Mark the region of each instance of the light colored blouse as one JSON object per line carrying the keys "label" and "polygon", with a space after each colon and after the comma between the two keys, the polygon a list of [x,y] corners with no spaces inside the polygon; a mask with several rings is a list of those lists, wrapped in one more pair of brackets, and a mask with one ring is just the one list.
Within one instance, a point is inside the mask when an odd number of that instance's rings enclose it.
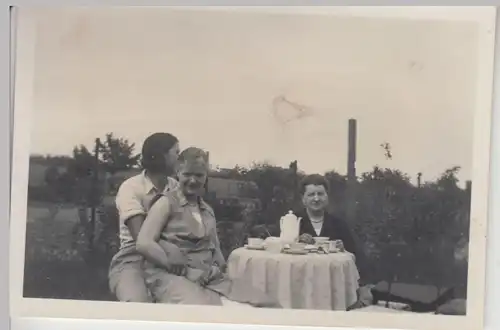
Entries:
{"label": "light colored blouse", "polygon": [[126,223],[130,219],[135,216],[140,215],[146,216],[151,206],[153,200],[159,193],[163,193],[176,188],[180,185],[175,179],[169,177],[163,192],[159,191],[154,185],[144,171],[143,172],[126,180],[121,184],[116,197],[115,202],[119,215],[119,226],[120,248],[122,249],[130,247],[135,245],[135,242]]}
{"label": "light colored blouse", "polygon": [[159,198],[150,210],[145,221],[158,221],[154,219],[168,217],[167,223],[160,236],[160,239],[173,243],[188,254],[194,263],[200,263],[201,267],[211,265],[214,261],[221,267],[225,262],[220,249],[220,244],[217,233],[215,213],[211,207],[200,197],[198,206],[194,206],[190,205],[179,187],[166,192],[161,198]]}
{"label": "light colored blouse", "polygon": [[321,232],[323,225],[323,221],[321,222],[311,222],[313,227],[315,231],[317,236],[319,236]]}

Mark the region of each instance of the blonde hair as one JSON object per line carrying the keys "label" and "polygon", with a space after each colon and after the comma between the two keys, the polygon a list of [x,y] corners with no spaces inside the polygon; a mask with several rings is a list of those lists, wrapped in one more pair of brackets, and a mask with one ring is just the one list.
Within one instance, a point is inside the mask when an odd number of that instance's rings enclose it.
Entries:
{"label": "blonde hair", "polygon": [[182,151],[179,156],[178,161],[180,163],[184,163],[203,162],[206,166],[208,169],[209,165],[209,160],[208,153],[201,149],[196,147],[189,147]]}

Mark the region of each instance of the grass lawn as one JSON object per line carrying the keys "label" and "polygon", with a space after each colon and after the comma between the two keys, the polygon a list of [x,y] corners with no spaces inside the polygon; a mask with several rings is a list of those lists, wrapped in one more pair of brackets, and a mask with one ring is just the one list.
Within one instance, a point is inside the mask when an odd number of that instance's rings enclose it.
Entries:
{"label": "grass lawn", "polygon": [[74,232],[75,226],[78,222],[78,213],[75,206],[63,206],[52,219],[48,203],[30,203],[28,207],[28,217],[26,233],[25,267],[24,276],[24,297],[96,300],[115,300],[109,291],[107,276],[109,261],[109,256],[100,255],[92,265],[88,265],[82,257],[82,246],[78,244],[78,235]]}
{"label": "grass lawn", "polygon": [[56,261],[32,260],[26,264],[24,282],[23,293],[24,297],[37,298],[68,299],[110,301],[115,300],[113,295],[109,292],[107,277],[107,267],[89,267],[84,262],[74,261]]}
{"label": "grass lawn", "polygon": [[[79,222],[77,207],[69,205],[63,205],[56,214],[50,212],[51,205],[47,203],[29,203],[26,236],[24,289],[24,297],[96,300],[115,300],[109,291],[107,275],[111,255],[98,252],[92,259],[92,265],[83,259],[83,248],[86,242],[74,230]],[[423,295],[427,298],[436,294],[433,287],[427,291],[415,286],[404,288],[414,295]],[[401,275],[400,281],[404,283],[421,284],[430,284],[417,281],[413,278],[404,279]],[[468,269],[465,268],[461,273],[451,269],[450,278],[457,282],[455,278]],[[382,269],[392,269],[389,264]],[[226,235],[226,238],[231,237],[232,233]],[[422,265],[421,269],[425,269],[427,265]],[[227,253],[232,249],[228,246]],[[110,234],[114,235],[113,229]]]}

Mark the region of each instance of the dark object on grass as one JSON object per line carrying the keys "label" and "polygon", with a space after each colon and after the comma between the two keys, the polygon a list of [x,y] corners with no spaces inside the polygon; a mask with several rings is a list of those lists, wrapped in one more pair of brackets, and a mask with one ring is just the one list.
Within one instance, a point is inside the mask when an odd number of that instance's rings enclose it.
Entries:
{"label": "dark object on grass", "polygon": [[355,303],[347,307],[346,311],[349,311],[363,308],[368,306],[366,304],[359,300],[358,299]]}
{"label": "dark object on grass", "polygon": [[447,315],[466,315],[466,299],[453,299],[438,307],[436,311],[436,314]]}
{"label": "dark object on grass", "polygon": [[377,284],[372,290],[375,305],[380,301],[393,302],[406,304],[410,306],[411,311],[425,313],[435,311],[442,305],[454,298],[454,288],[449,288],[439,295],[435,286],[425,285],[402,283],[393,283],[390,285],[384,281]]}

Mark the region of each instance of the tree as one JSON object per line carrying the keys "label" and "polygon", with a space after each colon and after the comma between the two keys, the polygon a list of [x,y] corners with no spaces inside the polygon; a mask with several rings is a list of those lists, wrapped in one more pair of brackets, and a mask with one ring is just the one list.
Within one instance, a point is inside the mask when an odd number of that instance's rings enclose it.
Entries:
{"label": "tree", "polygon": [[85,145],[78,145],[73,148],[73,157],[71,165],[68,170],[68,174],[72,179],[67,178],[65,182],[72,184],[74,193],[75,202],[82,206],[96,205],[101,200],[103,191],[103,182],[94,179],[104,170],[102,161],[96,158],[94,154]]}
{"label": "tree", "polygon": [[327,181],[329,185],[329,198],[331,211],[336,214],[342,218],[345,218],[346,214],[346,208],[345,210],[346,203],[347,181],[347,176],[340,174],[334,170],[331,170],[326,172],[324,176]]}
{"label": "tree", "polygon": [[93,171],[97,170],[95,162],[95,158],[89,150],[84,145],[80,145],[73,148],[73,159],[70,170],[73,175],[78,179],[89,177],[92,175]]}
{"label": "tree", "polygon": [[50,187],[55,187],[53,186],[57,185],[60,174],[57,166],[51,165],[53,166],[49,166],[45,172],[44,182]]}
{"label": "tree", "polygon": [[294,200],[294,194],[296,190],[295,179],[299,180],[302,175],[300,172],[296,173],[292,172],[289,168],[284,168],[266,163],[256,163],[246,172],[245,177],[254,182],[257,186],[257,194],[258,198],[261,202],[262,212],[260,221],[269,224],[276,223],[279,219],[287,210],[295,208],[297,206]]}
{"label": "tree", "polygon": [[[445,170],[435,182],[426,184],[427,189],[433,193],[433,201],[426,206],[433,211],[428,212],[433,215],[434,220],[427,219],[426,225],[428,231],[432,230],[434,236],[441,240],[445,237],[453,241],[457,240],[465,234],[464,223],[464,215],[468,216],[470,201],[467,191],[458,187],[458,174],[460,170],[460,166],[455,166]],[[465,221],[467,229],[469,224],[468,221]]]}
{"label": "tree", "polygon": [[441,190],[448,190],[453,191],[457,189],[459,180],[457,176],[461,168],[460,166],[453,166],[453,167],[446,169],[437,180],[436,184],[440,189]]}
{"label": "tree", "polygon": [[95,150],[90,150],[84,145],[78,145],[73,148],[73,156],[68,166],[68,173],[66,178],[62,182],[67,185],[72,185],[76,199],[80,204],[89,205],[95,205],[101,198],[105,183],[100,177],[102,173],[108,173],[113,174],[119,171],[131,169],[137,165],[140,157],[134,153],[135,144],[123,138],[115,138],[112,133],[108,133],[105,138],[104,143],[97,146],[99,153],[96,159]]}
{"label": "tree", "polygon": [[54,219],[58,212],[59,212],[61,199],[61,191],[59,184],[60,177],[59,168],[55,165],[50,165],[45,172],[45,178],[44,176],[45,184],[45,188],[46,186],[45,192],[48,198],[52,203],[49,204],[49,212],[48,219]]}
{"label": "tree", "polygon": [[112,133],[107,133],[101,150],[102,158],[102,162],[107,172],[113,174],[119,171],[128,170],[137,166],[140,158],[140,154],[134,154],[135,147],[135,143],[130,143],[127,139],[121,138],[115,138]]}

